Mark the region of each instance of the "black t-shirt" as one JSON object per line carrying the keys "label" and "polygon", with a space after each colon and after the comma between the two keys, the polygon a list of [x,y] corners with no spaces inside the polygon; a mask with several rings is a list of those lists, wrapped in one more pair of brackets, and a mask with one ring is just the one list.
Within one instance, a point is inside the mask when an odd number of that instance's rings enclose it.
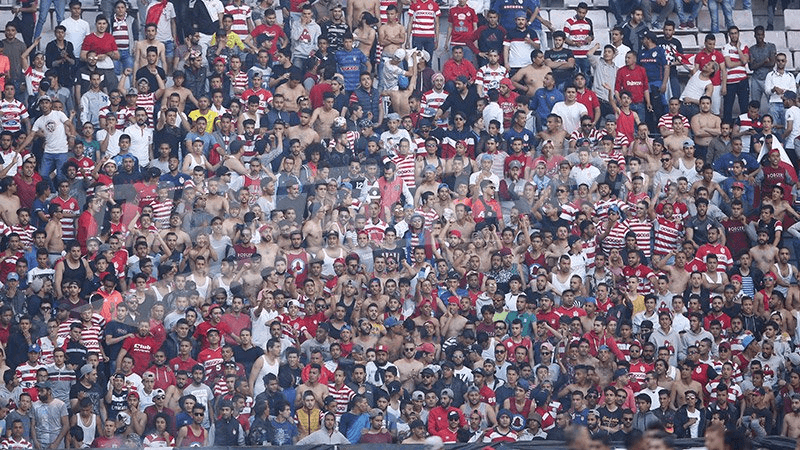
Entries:
{"label": "black t-shirt", "polygon": [[622,413],[622,409],[618,407],[615,411],[611,411],[604,406],[598,409],[600,416],[600,421],[602,426],[611,427],[617,426],[621,423]]}
{"label": "black t-shirt", "polygon": [[103,401],[104,393],[98,382],[87,388],[82,383],[78,382],[71,387],[69,397],[71,399],[76,399],[80,400],[82,392],[90,399],[93,406],[93,414],[100,414],[100,405],[104,403]]}
{"label": "black t-shirt", "polygon": [[[138,80],[142,78],[147,78],[149,85],[149,92],[151,93],[156,92],[159,88],[158,81],[155,74],[151,73],[149,69],[145,66],[137,70],[135,76],[135,80],[138,86]],[[166,73],[162,68],[157,66],[156,69],[158,75],[162,80],[162,81],[166,82]]]}
{"label": "black t-shirt", "polygon": [[[137,328],[131,325],[116,321],[110,321],[106,326],[104,336],[110,336],[113,338],[117,338],[127,334],[136,332]],[[124,342],[123,340],[117,343],[110,345],[106,345],[107,353],[111,359],[116,359],[116,358]]]}
{"label": "black t-shirt", "polygon": [[[565,62],[574,57],[574,55],[572,51],[564,47],[559,50],[551,49],[546,51],[544,55],[546,59],[556,62]],[[567,81],[574,73],[574,68],[568,69],[553,69],[553,75],[557,83]]]}

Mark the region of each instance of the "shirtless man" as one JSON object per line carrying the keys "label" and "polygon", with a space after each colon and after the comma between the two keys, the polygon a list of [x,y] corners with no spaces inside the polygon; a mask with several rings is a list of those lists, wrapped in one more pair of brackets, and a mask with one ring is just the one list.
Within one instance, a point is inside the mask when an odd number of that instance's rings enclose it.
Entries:
{"label": "shirtless man", "polygon": [[696,146],[700,151],[697,153],[701,156],[705,154],[705,150],[713,138],[721,134],[721,118],[711,112],[711,98],[707,96],[703,96],[700,100],[700,112],[692,117],[690,122],[693,133]]}
{"label": "shirtless man", "polygon": [[320,136],[311,125],[311,119],[313,112],[309,109],[305,109],[299,113],[299,124],[288,128],[287,131],[287,138],[292,139],[298,139],[300,143],[300,149],[304,150],[311,144],[320,142]]}
{"label": "shirtless man", "polygon": [[192,238],[181,228],[183,219],[179,213],[175,212],[170,215],[169,222],[169,227],[160,231],[159,233],[162,239],[165,239],[167,234],[171,232],[175,233],[178,239],[176,248],[179,252],[183,252],[188,247],[192,247]]}
{"label": "shirtless man", "polygon": [[692,379],[693,366],[687,361],[679,363],[678,367],[680,376],[673,382],[671,393],[672,397],[671,402],[677,410],[686,403],[685,396],[686,391],[702,392],[703,386],[698,382]]}
{"label": "shirtless man", "polygon": [[189,89],[183,86],[185,80],[185,76],[184,72],[180,70],[176,70],[173,74],[173,85],[166,88],[162,98],[169,98],[173,94],[177,94],[181,100],[178,108],[179,113],[185,111],[185,104],[187,99],[196,107],[198,106],[198,102]]}
{"label": "shirtless man", "polygon": [[778,249],[769,242],[769,235],[767,231],[763,229],[758,231],[757,238],[757,245],[750,249],[748,253],[752,258],[757,267],[765,274],[770,272],[772,266],[777,259],[778,255]]}
{"label": "shirtless man", "polygon": [[289,81],[281,85],[276,89],[275,94],[281,94],[285,100],[284,107],[285,111],[292,113],[298,112],[299,110],[297,99],[301,97],[307,97],[308,94],[301,82],[302,75],[299,70],[293,70],[290,72]]}
{"label": "shirtless man", "polygon": [[226,197],[219,193],[219,188],[220,180],[217,178],[208,179],[207,186],[208,184],[208,193],[206,201],[206,210],[213,216],[226,217],[229,206],[229,203]]}
{"label": "shirtless man", "polygon": [[[20,207],[20,202],[19,198],[16,194],[17,190],[17,186],[12,177],[7,177],[0,180],[0,217],[5,224],[9,226],[18,225],[18,217],[16,212]],[[31,162],[23,163],[23,168],[27,163],[30,167],[31,172],[33,165]]]}
{"label": "shirtless man", "polygon": [[348,8],[346,8],[347,21],[351,29],[356,29],[358,26],[364,12],[369,12],[376,18],[380,17],[380,0],[351,0],[348,4]]}
{"label": "shirtless man", "polygon": [[317,364],[312,364],[308,372],[308,380],[304,383],[298,386],[296,392],[295,405],[299,407],[302,403],[303,395],[306,391],[311,391],[313,394],[318,407],[324,408],[324,398],[328,395],[329,391],[327,386],[319,382],[321,371],[321,367]]}
{"label": "shirtless man", "polygon": [[[535,50],[531,53],[533,58],[531,64],[520,69],[511,79],[515,89],[520,91],[529,96],[533,96],[539,88],[544,87],[544,79],[546,75],[552,73],[552,69],[544,64],[545,60],[542,50]],[[491,53],[489,61],[491,62]]]}
{"label": "shirtless man", "polygon": [[266,267],[273,267],[278,256],[281,252],[280,247],[274,242],[271,225],[263,225],[259,230],[261,238],[260,242],[256,245],[257,251],[262,257],[262,264]]}
{"label": "shirtless man", "polygon": [[464,330],[468,320],[465,317],[458,313],[459,307],[457,297],[452,296],[449,300],[447,310],[441,318],[441,332],[444,338],[447,339],[455,337]]}
{"label": "shirtless man", "polygon": [[340,116],[340,112],[334,109],[334,94],[330,92],[323,93],[323,105],[320,107],[315,109],[311,115],[310,122],[318,135],[323,139],[330,139],[332,136],[332,130],[335,119]]}
{"label": "shirtless man", "polygon": [[[391,56],[398,48],[403,48],[406,40],[406,30],[404,26],[399,23],[399,17],[397,9],[389,7],[386,12],[387,16],[387,23],[380,26],[378,30],[378,43],[383,46],[383,55]],[[355,16],[360,18],[361,16]]]}
{"label": "shirtless man", "polygon": [[[562,125],[562,119],[558,116],[554,114],[549,114],[546,120],[546,129],[538,133],[538,138],[545,141],[549,140],[553,142],[556,152],[560,154],[568,135]],[[545,78],[552,80],[552,75],[549,75]]]}
{"label": "shirtless man", "polygon": [[794,393],[791,397],[791,408],[792,412],[784,417],[784,420],[781,435],[787,437],[795,439],[800,438],[800,394]]}
{"label": "shirtless man", "polygon": [[390,98],[391,104],[393,111],[402,117],[411,114],[411,100],[410,98],[414,92],[414,88],[418,74],[417,68],[420,57],[421,59],[419,51],[413,52],[413,62],[409,66],[412,68],[404,75],[410,78],[408,85],[405,89],[396,89],[383,91],[382,95]]}
{"label": "shirtless man", "polygon": [[403,387],[408,390],[413,390],[413,386],[417,383],[424,366],[422,362],[416,359],[416,345],[412,342],[404,342],[402,346],[402,358],[398,359],[393,363],[396,367],[398,371],[398,378]]}
{"label": "shirtless man", "polygon": [[157,28],[155,24],[150,24],[145,27],[145,39],[137,41],[136,42],[134,50],[134,64],[133,73],[135,73],[138,69],[147,65],[147,51],[148,47],[153,46],[157,48],[158,54],[158,60],[161,64],[161,68],[167,68],[166,59],[165,45],[156,39],[156,34]]}
{"label": "shirtless man", "polygon": [[681,116],[673,116],[672,121],[672,126],[673,132],[664,139],[664,147],[673,155],[673,159],[677,161],[679,159],[683,156],[683,143],[690,138],[688,128],[683,126],[683,120]]}
{"label": "shirtless man", "polygon": [[455,230],[460,231],[462,238],[466,240],[471,235],[475,228],[475,224],[471,214],[466,214],[466,206],[462,203],[460,203],[455,206],[455,211],[456,217],[455,221],[449,223],[449,230]]}
{"label": "shirtless man", "polygon": [[[60,256],[64,248],[63,231],[61,221],[63,214],[61,206],[51,203],[48,210],[50,218],[45,227],[46,238],[45,243],[45,247],[50,255],[56,255]],[[52,260],[50,261],[54,263],[56,261]]]}

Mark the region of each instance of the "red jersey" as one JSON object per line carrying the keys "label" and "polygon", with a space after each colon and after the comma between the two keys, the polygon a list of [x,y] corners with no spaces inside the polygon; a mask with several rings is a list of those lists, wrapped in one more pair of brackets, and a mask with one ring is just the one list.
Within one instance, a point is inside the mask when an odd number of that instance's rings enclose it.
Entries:
{"label": "red jersey", "polygon": [[122,347],[134,360],[134,366],[133,371],[140,375],[145,372],[147,368],[150,364],[153,353],[160,348],[160,344],[150,335],[143,337],[137,334],[125,340]]}
{"label": "red jersey", "polygon": [[642,66],[636,65],[631,69],[627,66],[618,69],[615,84],[615,91],[620,92],[627,89],[631,94],[633,103],[644,103],[644,93],[649,90],[649,81],[645,70]]}

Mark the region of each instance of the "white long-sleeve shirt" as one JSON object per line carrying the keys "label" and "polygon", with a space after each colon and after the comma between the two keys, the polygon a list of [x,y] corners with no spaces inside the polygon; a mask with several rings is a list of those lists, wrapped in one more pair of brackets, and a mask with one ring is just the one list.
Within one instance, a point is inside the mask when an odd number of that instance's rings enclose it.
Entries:
{"label": "white long-sleeve shirt", "polygon": [[765,91],[770,93],[769,103],[782,103],[782,96],[772,91],[773,87],[777,87],[787,91],[798,92],[792,75],[785,71],[783,73],[779,73],[776,69],[767,74],[765,81]]}

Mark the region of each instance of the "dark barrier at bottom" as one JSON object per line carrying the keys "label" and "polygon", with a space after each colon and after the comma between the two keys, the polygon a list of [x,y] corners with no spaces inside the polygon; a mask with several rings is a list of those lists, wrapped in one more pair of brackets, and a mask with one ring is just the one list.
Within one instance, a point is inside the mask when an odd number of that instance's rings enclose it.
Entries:
{"label": "dark barrier at bottom", "polygon": [[[364,444],[360,445],[327,445],[270,447],[271,449],[280,450],[373,450],[379,449],[384,450],[425,450],[428,446],[415,444],[409,445]],[[539,450],[563,450],[567,447],[564,441],[539,441],[518,442],[498,444],[491,446],[496,450],[508,449]],[[769,437],[752,439],[752,449],[762,448],[773,450],[795,450],[798,445],[796,440],[782,437],[770,436]],[[704,448],[704,439],[677,439],[673,442],[676,449]],[[448,444],[443,447],[448,450],[482,450],[488,444],[478,443],[470,444]],[[263,449],[263,447],[222,447],[210,446],[205,448],[209,450],[232,450]],[[622,442],[611,443],[611,448],[616,449],[625,448]],[[140,450],[140,448],[118,449],[120,450]]]}

